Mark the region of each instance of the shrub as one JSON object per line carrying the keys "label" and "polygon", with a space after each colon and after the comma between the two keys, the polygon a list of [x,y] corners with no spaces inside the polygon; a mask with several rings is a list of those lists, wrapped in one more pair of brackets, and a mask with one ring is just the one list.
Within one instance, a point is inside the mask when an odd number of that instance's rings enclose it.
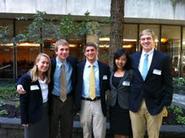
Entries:
{"label": "shrub", "polygon": [[169,111],[168,116],[168,117],[164,119],[164,124],[175,125],[185,125],[185,118],[184,113],[185,115],[185,110],[182,108],[176,105],[170,105],[172,106],[168,107],[168,113]]}

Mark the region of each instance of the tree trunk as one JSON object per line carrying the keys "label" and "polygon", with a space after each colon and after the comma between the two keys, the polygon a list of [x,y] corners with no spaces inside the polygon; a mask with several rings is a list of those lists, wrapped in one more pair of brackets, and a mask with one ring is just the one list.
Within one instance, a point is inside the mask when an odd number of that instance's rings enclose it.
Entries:
{"label": "tree trunk", "polygon": [[113,62],[112,64],[113,58],[113,54],[117,48],[121,48],[123,43],[123,30],[124,14],[124,1],[126,0],[111,0],[111,26],[110,39],[109,56],[109,65],[112,66]]}

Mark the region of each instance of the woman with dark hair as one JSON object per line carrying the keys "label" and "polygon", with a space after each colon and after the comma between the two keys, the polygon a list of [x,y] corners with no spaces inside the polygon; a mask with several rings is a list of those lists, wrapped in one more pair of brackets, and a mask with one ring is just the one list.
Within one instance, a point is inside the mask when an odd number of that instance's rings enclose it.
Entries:
{"label": "woman with dark hair", "polygon": [[113,70],[111,74],[110,81],[111,90],[110,97],[110,129],[115,138],[128,138],[131,134],[131,126],[129,114],[128,103],[128,99],[130,88],[130,84],[132,77],[132,72],[130,69],[130,60],[128,55],[123,48],[119,48],[114,54],[113,65]]}

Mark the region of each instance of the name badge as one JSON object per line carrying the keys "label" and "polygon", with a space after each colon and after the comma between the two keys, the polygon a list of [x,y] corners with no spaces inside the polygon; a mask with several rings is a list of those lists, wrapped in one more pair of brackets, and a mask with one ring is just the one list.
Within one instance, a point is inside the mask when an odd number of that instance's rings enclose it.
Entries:
{"label": "name badge", "polygon": [[103,78],[103,80],[107,80],[108,79],[107,75],[104,75]]}
{"label": "name badge", "polygon": [[130,86],[130,82],[128,81],[123,81],[122,85],[125,86]]}
{"label": "name badge", "polygon": [[30,88],[30,90],[39,90],[39,89],[38,85],[31,85]]}
{"label": "name badge", "polygon": [[157,75],[161,75],[162,71],[157,69],[154,69],[153,72],[153,74]]}

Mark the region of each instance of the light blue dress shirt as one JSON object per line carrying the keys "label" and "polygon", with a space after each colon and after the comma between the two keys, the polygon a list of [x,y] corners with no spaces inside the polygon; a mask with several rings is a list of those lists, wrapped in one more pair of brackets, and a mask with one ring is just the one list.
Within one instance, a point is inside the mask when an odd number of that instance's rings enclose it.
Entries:
{"label": "light blue dress shirt", "polygon": [[64,86],[61,86],[60,78],[61,74],[60,75],[61,71],[61,67],[63,63],[65,67],[66,80],[67,82],[67,94],[69,94],[71,92],[72,88],[71,76],[72,74],[72,66],[68,63],[65,61],[62,63],[58,57],[56,57],[56,67],[54,73],[54,79],[53,77],[54,82],[54,86],[52,94],[57,95],[55,96],[60,96],[60,92],[61,88],[62,87]]}
{"label": "light blue dress shirt", "polygon": [[[89,94],[89,87],[90,89],[89,85],[89,83],[90,77],[89,79],[90,75],[90,65],[92,65],[92,64],[87,61],[86,61],[83,74],[83,86],[82,93],[82,97],[88,98],[90,97]],[[96,96],[100,96],[100,88],[99,83],[100,85],[99,76],[99,70],[98,63],[96,60],[93,65],[94,69],[95,73],[95,82],[96,90],[95,88],[96,92]]]}

